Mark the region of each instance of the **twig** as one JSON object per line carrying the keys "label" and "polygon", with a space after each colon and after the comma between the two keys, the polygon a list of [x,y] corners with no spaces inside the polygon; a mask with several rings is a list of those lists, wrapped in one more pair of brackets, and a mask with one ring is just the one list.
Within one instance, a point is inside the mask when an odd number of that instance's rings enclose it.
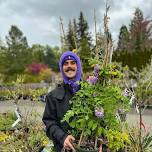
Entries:
{"label": "twig", "polygon": [[105,67],[107,65],[109,57],[107,56],[111,55],[109,53],[109,46],[108,48],[109,44],[108,40],[109,42],[108,29],[108,18],[109,20],[108,16],[108,12],[110,8],[110,6],[108,6],[107,2],[106,4],[106,11],[104,15],[104,33],[105,39],[104,37],[105,41],[104,39],[105,42],[104,47],[105,45],[104,50],[105,48],[105,53],[103,63],[103,65],[101,66]]}
{"label": "twig", "polygon": [[79,148],[82,140],[82,139],[84,132],[83,130],[80,137],[80,139],[78,144]]}
{"label": "twig", "polygon": [[[62,23],[63,19],[60,17],[62,16],[59,17],[60,21],[60,31],[61,37],[60,35],[62,48],[65,44],[65,47],[67,47],[66,38],[64,29],[63,25],[63,21]],[[62,35],[63,33],[63,37]]]}
{"label": "twig", "polygon": [[97,147],[97,143],[98,137],[96,135],[95,142],[94,149],[98,148]]}
{"label": "twig", "polygon": [[96,58],[98,61],[99,57],[98,47],[97,40],[97,34],[96,30],[97,32],[96,27],[96,16],[95,7],[94,10],[94,17],[95,31],[95,40],[96,44],[95,48]]}
{"label": "twig", "polygon": [[139,110],[140,122],[140,126],[139,139],[139,143],[140,151],[143,152],[142,149],[142,134],[141,136],[142,129],[142,125],[141,127],[142,121],[142,117],[141,108],[141,104],[139,104]]}

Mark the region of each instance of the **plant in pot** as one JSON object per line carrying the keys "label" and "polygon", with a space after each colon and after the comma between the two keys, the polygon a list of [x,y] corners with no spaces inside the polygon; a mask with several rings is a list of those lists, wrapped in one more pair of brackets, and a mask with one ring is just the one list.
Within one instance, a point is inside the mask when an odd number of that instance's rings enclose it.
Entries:
{"label": "plant in pot", "polygon": [[[71,108],[66,114],[63,121],[67,121],[72,128],[70,133],[74,135],[76,139],[76,143],[75,147],[77,151],[85,152],[89,151],[93,152],[98,151],[98,148],[103,149],[102,151],[107,151],[108,150],[111,152],[116,152],[125,147],[125,144],[129,143],[129,137],[127,133],[123,130],[121,118],[120,120],[118,112],[121,108],[125,112],[129,110],[129,100],[124,94],[122,89],[114,83],[112,83],[113,79],[118,79],[121,75],[119,70],[113,69],[111,65],[104,68],[100,68],[97,64],[94,69],[94,75],[89,77],[88,82],[80,82],[81,88],[72,99],[70,102]],[[106,149],[104,150],[104,146]]]}

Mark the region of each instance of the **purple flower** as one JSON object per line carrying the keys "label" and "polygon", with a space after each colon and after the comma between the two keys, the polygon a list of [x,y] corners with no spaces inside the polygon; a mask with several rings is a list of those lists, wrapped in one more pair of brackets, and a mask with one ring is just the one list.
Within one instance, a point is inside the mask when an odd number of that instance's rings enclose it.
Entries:
{"label": "purple flower", "polygon": [[95,93],[94,92],[93,97],[96,97],[98,95]]}
{"label": "purple flower", "polygon": [[94,68],[94,76],[97,77],[98,77],[99,71],[99,67],[97,63]]}
{"label": "purple flower", "polygon": [[126,87],[123,93],[123,96],[127,96],[128,98],[129,94],[129,92]]}
{"label": "purple flower", "polygon": [[99,118],[102,118],[104,115],[104,113],[100,111],[95,111],[95,116]]}
{"label": "purple flower", "polygon": [[124,113],[124,110],[122,109],[118,109],[118,113]]}
{"label": "purple flower", "polygon": [[98,79],[97,77],[93,76],[89,76],[88,81],[87,79],[88,83],[90,83],[91,85],[95,85]]}
{"label": "purple flower", "polygon": [[102,118],[104,115],[104,109],[101,107],[95,107],[95,116],[99,118]]}

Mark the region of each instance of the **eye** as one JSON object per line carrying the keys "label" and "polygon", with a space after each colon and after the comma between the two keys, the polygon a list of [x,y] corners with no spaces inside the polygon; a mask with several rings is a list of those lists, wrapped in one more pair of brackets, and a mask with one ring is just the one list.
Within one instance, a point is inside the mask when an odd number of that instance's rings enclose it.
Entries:
{"label": "eye", "polygon": [[63,64],[65,66],[69,65],[67,64],[69,63],[65,61]]}
{"label": "eye", "polygon": [[71,61],[71,64],[74,65],[76,64],[76,61]]}

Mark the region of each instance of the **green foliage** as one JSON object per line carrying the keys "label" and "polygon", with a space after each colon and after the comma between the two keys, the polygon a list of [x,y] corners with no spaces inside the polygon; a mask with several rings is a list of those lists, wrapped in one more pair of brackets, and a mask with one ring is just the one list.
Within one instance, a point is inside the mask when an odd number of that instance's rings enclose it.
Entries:
{"label": "green foliage", "polygon": [[11,128],[11,126],[17,118],[16,119],[15,113],[11,113],[7,112],[6,113],[0,114],[0,131],[6,131]]}
{"label": "green foliage", "polygon": [[146,66],[146,68],[141,71],[142,72],[138,74],[137,82],[137,86],[135,90],[136,97],[137,97],[139,101],[144,101],[146,105],[147,104],[152,104],[152,102],[150,102],[152,98],[152,60],[150,64]]}
{"label": "green foliage", "polygon": [[114,51],[113,55],[112,60],[116,62],[120,62],[122,63],[122,67],[123,66],[129,65],[127,66],[131,69],[129,70],[134,70],[132,69],[137,68],[138,71],[141,71],[148,63],[149,65],[152,55],[152,49],[148,50],[144,51],[146,50],[137,51],[131,52],[133,53],[126,51]]}
{"label": "green foliage", "polygon": [[0,70],[1,70],[0,72],[7,75],[12,75],[18,73],[22,73],[24,70],[26,66],[29,62],[30,58],[30,51],[29,51],[27,42],[26,37],[23,36],[23,34],[17,26],[11,26],[11,28],[8,34],[8,36],[6,36],[6,39],[7,47],[5,47],[4,51],[1,52],[1,58],[0,62],[1,66]]}
{"label": "green foliage", "polygon": [[41,45],[36,44],[32,45],[32,47],[30,48],[32,55],[32,62],[41,63],[43,63],[44,59],[44,56],[46,51],[46,47],[45,47]]}
{"label": "green foliage", "polygon": [[78,42],[79,40],[78,46],[79,50],[78,48],[79,52],[78,53],[80,57],[82,62],[83,70],[85,72],[90,70],[89,67],[89,63],[88,61],[90,57],[91,59],[91,37],[89,31],[88,33],[89,28],[88,24],[84,17],[82,12],[80,12],[80,14],[78,24],[78,31],[77,29],[78,37]]}
{"label": "green foliage", "polygon": [[43,62],[41,62],[45,64],[49,66],[47,67],[49,67],[54,71],[59,71],[59,67],[58,64],[60,53],[59,52],[59,48],[57,47],[51,48],[53,47],[47,46],[46,47],[46,52],[44,56]]}
{"label": "green foliage", "polygon": [[[130,140],[130,144],[127,148],[128,151],[131,152],[141,152],[140,141],[139,136],[140,138],[140,130],[138,128],[132,127],[134,128],[130,128],[129,131]],[[141,137],[142,151],[145,152],[151,152],[152,150],[152,134],[151,136],[150,132],[141,132]]]}
{"label": "green foliage", "polygon": [[31,82],[30,83],[32,82],[35,83],[33,82],[37,83],[44,82],[48,83],[52,82],[52,73],[53,73],[49,68],[47,69],[46,69],[42,71],[37,75],[29,74],[26,75],[25,82],[25,83],[29,82],[27,83]]}
{"label": "green foliage", "polygon": [[128,50],[129,46],[128,47],[129,43],[129,33],[127,28],[124,24],[122,27],[121,25],[119,36],[117,49],[115,50],[123,51]]}
{"label": "green foliage", "polygon": [[66,40],[68,49],[72,51],[73,49],[77,49],[77,52],[81,59],[82,63],[83,71],[85,72],[90,71],[89,63],[88,61],[92,56],[91,51],[92,47],[91,40],[92,42],[91,37],[89,31],[89,27],[87,22],[85,18],[84,17],[83,12],[80,12],[79,19],[77,24],[75,19],[74,19],[72,24],[70,20],[69,24],[68,31],[66,35]]}
{"label": "green foliage", "polygon": [[41,95],[46,94],[48,89],[47,87],[39,88],[35,88],[33,89],[32,87],[24,85],[23,83],[24,83],[26,79],[26,75],[19,75],[17,79],[15,80],[17,81],[13,81],[11,85],[9,86],[4,87],[4,89],[1,89],[0,92],[0,100],[6,100],[11,99],[16,103],[18,103],[19,99],[22,97],[24,98],[25,97],[34,101],[38,101],[40,96]]}
{"label": "green foliage", "polygon": [[1,42],[0,45],[0,72],[3,76],[1,80],[2,81],[6,83],[6,82],[10,82],[15,80],[18,74],[23,74],[25,70],[28,65],[34,62],[41,63],[48,65],[48,67],[55,71],[59,71],[58,60],[60,55],[58,47],[43,46],[38,44],[34,44],[30,49],[29,47],[26,38],[23,34],[21,30],[16,26],[12,25],[6,37],[6,45]]}
{"label": "green foliage", "polygon": [[129,46],[131,46],[130,50],[138,50],[136,51],[147,49],[151,47],[151,33],[152,27],[151,25],[152,21],[147,19],[148,18],[144,19],[143,12],[138,8],[136,8],[133,19],[131,20],[130,29],[130,43],[133,44]]}
{"label": "green foliage", "polygon": [[[92,139],[93,138],[94,139],[98,137],[103,136],[107,138],[109,145],[110,143],[109,148],[113,150],[117,150],[124,147],[124,142],[128,143],[129,141],[127,134],[124,138],[124,133],[122,129],[121,121],[116,117],[116,114],[118,109],[122,109],[127,112],[129,109],[129,99],[125,96],[123,95],[123,91],[117,84],[115,85],[111,82],[109,82],[109,80],[113,81],[113,79],[115,79],[119,77],[118,71],[114,73],[114,69],[110,68],[108,68],[112,66],[110,66],[103,69],[101,68],[99,69],[99,73],[97,83],[93,85],[87,82],[80,82],[81,88],[72,99],[71,102],[71,108],[66,114],[64,118],[76,132],[75,136],[79,134],[79,135],[83,132],[85,139],[88,137]],[[96,112],[97,108],[100,112],[100,109],[103,109],[104,113],[104,117],[97,117]],[[113,140],[112,141],[111,136],[117,136],[118,134],[118,138],[114,137],[118,140]]]}
{"label": "green foliage", "polygon": [[[22,128],[11,133],[7,133],[8,135],[5,141],[1,141],[1,145],[0,150],[2,151],[11,152],[9,151],[22,152],[29,152],[33,151],[37,152],[40,151],[48,144],[49,140],[46,136],[42,124],[38,123],[36,123],[28,125],[28,128],[22,126]],[[52,151],[51,148],[50,150]]]}
{"label": "green foliage", "polygon": [[11,99],[10,95],[9,94],[8,90],[4,89],[6,90],[1,89],[0,92],[0,101],[3,101]]}
{"label": "green foliage", "polygon": [[77,38],[75,34],[74,28],[74,24],[73,26],[70,19],[69,23],[67,35],[66,38],[67,36],[67,41],[68,45],[67,43],[68,47],[68,50],[71,50],[76,49],[76,44]]}
{"label": "green foliage", "polygon": [[124,25],[121,27],[119,35],[118,44],[117,48],[113,55],[113,61],[122,62],[122,64],[123,66],[128,65],[131,70],[133,70],[133,68],[138,68],[136,69],[140,70],[148,64],[149,64],[151,57],[152,53],[151,44],[152,42],[151,37],[152,25],[151,27],[152,21],[147,18],[144,18],[143,12],[138,8],[136,8],[133,18],[129,26],[129,31],[125,25]]}
{"label": "green foliage", "polygon": [[130,142],[129,135],[125,132],[122,133],[118,131],[114,131],[109,129],[110,130],[107,130],[105,134],[106,134],[106,135],[109,140],[109,141],[108,145],[111,150],[112,148],[112,152],[116,152],[118,150],[123,148],[121,147],[125,147],[126,146],[124,142],[124,141],[129,144],[130,144]]}

